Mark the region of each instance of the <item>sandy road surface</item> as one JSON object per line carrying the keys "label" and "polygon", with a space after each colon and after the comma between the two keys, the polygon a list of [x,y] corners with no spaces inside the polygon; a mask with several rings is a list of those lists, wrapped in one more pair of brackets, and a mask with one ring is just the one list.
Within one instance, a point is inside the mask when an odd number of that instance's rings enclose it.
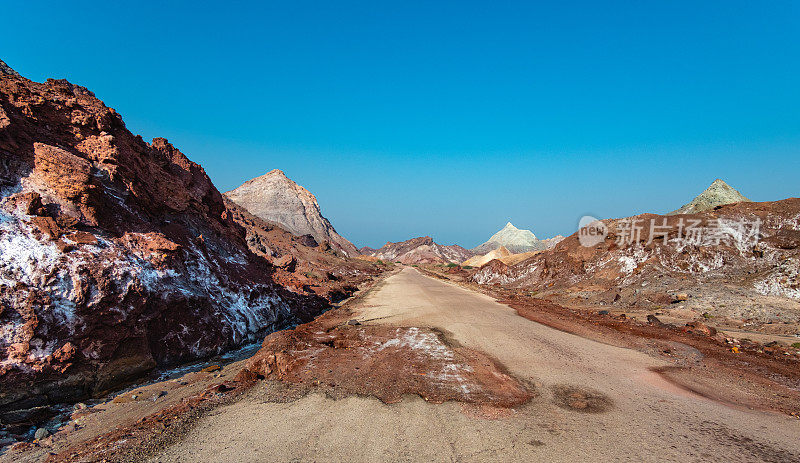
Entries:
{"label": "sandy road surface", "polygon": [[[274,403],[257,390],[239,402],[218,409],[202,419],[183,439],[153,460],[162,462],[183,461],[641,461],[800,461],[800,421],[786,416],[732,408],[691,394],[671,386],[648,369],[663,364],[660,360],[635,351],[606,345],[555,330],[519,317],[513,310],[485,296],[424,276],[408,267],[363,299],[357,308],[360,320],[394,325],[435,327],[448,331],[459,344],[491,354],[513,374],[535,384],[540,395],[530,403],[499,419],[487,419],[461,403],[430,404],[412,396],[397,404],[386,405],[372,398],[352,397],[335,401],[316,393],[290,403]],[[606,411],[593,414],[557,407],[553,389],[564,386],[587,388],[607,396],[614,404]]]}

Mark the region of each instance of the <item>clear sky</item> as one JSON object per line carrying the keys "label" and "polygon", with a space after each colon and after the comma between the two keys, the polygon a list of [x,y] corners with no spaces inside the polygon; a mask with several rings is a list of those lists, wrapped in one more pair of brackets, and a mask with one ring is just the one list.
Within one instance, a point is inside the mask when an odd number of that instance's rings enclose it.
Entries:
{"label": "clear sky", "polygon": [[361,247],[430,234],[440,243],[476,246],[509,221],[542,237],[573,233],[581,216],[616,217],[677,209],[719,176],[753,200],[767,201],[800,195],[800,1],[468,2],[375,2],[161,2],[6,1],[0,31],[0,57],[24,76],[39,81],[53,76],[86,86],[122,114],[130,130],[148,139],[162,135],[203,166],[222,192],[277,167],[316,195],[324,212],[340,233]]}

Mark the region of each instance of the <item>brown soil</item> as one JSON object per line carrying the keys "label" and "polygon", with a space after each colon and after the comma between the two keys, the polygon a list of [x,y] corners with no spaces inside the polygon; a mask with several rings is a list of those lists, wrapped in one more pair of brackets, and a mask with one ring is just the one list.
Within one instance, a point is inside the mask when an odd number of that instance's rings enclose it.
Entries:
{"label": "brown soil", "polygon": [[646,323],[622,314],[603,313],[599,310],[565,306],[550,300],[534,297],[520,290],[472,284],[465,275],[443,275],[437,268],[422,269],[427,275],[449,280],[496,297],[498,301],[515,309],[520,316],[556,329],[617,346],[631,348],[672,360],[676,365],[655,370],[662,377],[687,390],[728,404],[781,412],[794,416],[800,416],[800,356],[795,349],[779,345],[765,345],[745,339],[733,339],[697,321],[681,326],[660,322],[657,318],[651,323]]}
{"label": "brown soil", "polygon": [[352,395],[371,395],[386,403],[399,402],[405,394],[416,394],[435,404],[451,400],[497,407],[514,407],[527,402],[534,394],[532,389],[506,373],[499,364],[485,354],[459,346],[442,331],[427,328],[366,325],[350,318],[353,314],[349,309],[343,308],[325,314],[314,321],[291,330],[274,333],[267,337],[261,350],[250,361],[241,378],[264,377],[288,382],[303,388],[321,390],[333,397]]}
{"label": "brown soil", "polygon": [[[129,426],[119,427],[107,433],[82,442],[58,453],[50,454],[45,461],[50,462],[76,462],[119,461],[140,461],[137,457],[143,456],[138,452],[146,448],[151,448],[174,439],[194,421],[208,411],[222,404],[231,402],[240,396],[252,386],[252,382],[242,381],[228,381],[211,386],[203,391],[159,412],[142,418],[134,424]],[[36,444],[26,444],[32,446]]]}
{"label": "brown soil", "polygon": [[722,335],[708,336],[671,325],[644,324],[633,320],[566,308],[550,301],[533,298],[514,298],[500,301],[515,309],[523,317],[560,330],[621,347],[633,348],[673,360],[676,366],[655,370],[664,378],[692,392],[729,404],[780,412],[796,416],[800,413],[800,362],[797,356],[783,355],[779,349],[764,353],[763,347],[753,344],[731,346]]}

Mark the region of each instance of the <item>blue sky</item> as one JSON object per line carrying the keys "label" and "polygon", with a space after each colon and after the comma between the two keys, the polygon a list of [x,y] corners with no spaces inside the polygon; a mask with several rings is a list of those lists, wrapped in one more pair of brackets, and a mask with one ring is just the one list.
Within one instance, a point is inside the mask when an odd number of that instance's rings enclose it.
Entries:
{"label": "blue sky", "polygon": [[573,233],[582,214],[614,218],[644,212],[665,212],[680,207],[719,176],[754,200],[767,201],[799,195],[800,179],[800,1],[653,2],[252,2],[30,2],[4,4],[5,25],[0,30],[0,57],[24,76],[39,81],[56,76],[88,87],[123,115],[129,129],[148,139],[162,135],[203,166],[222,192],[276,167],[313,192],[338,231],[361,247],[430,234],[440,243],[476,246],[509,221],[542,237]]}

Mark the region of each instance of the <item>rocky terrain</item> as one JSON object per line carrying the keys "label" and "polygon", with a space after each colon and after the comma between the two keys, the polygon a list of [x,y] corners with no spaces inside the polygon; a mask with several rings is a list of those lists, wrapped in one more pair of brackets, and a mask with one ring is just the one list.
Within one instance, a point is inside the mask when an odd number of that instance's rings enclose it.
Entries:
{"label": "rocky terrain", "polygon": [[478,255],[484,255],[502,246],[512,253],[516,254],[540,250],[548,249],[556,245],[563,237],[559,235],[545,240],[540,240],[529,230],[518,229],[512,224],[509,221],[503,228],[492,236],[484,243],[471,250]]}
{"label": "rocky terrain", "polygon": [[691,201],[679,209],[666,215],[689,214],[709,210],[719,206],[740,202],[747,202],[751,201],[721,179],[716,179],[709,187]]}
{"label": "rocky terrain", "polygon": [[[374,455],[438,461],[485,461],[488,454],[500,461],[535,461],[543,456],[561,461],[603,460],[684,461],[687,456],[715,455],[727,461],[795,461],[800,453],[796,438],[799,405],[797,357],[747,349],[742,351],[695,329],[677,329],[654,323],[631,324],[623,318],[569,309],[552,302],[505,290],[489,291],[493,298],[427,278],[408,266],[359,296],[305,325],[269,335],[255,357],[215,370],[190,374],[176,380],[138,388],[89,409],[73,412],[74,422],[52,436],[13,447],[0,461],[157,461],[313,460],[320,454],[338,461],[373,461]],[[494,302],[506,292],[512,298]]]}
{"label": "rocky terrain", "polygon": [[474,256],[464,261],[461,265],[463,266],[480,267],[491,261],[496,259],[500,260],[507,257],[513,255],[505,246],[500,246],[500,247],[489,252],[483,255]]}
{"label": "rocky terrain", "polygon": [[756,330],[767,333],[790,336],[800,333],[800,198],[760,203],[744,202],[716,207],[705,212],[665,216],[646,214],[628,218],[602,221],[608,234],[590,247],[582,244],[580,231],[572,235],[553,248],[511,266],[494,260],[469,277],[481,285],[498,285],[527,292],[576,306],[604,306],[613,312],[629,312],[634,309],[658,313],[663,319],[702,320],[722,328],[734,330]]}
{"label": "rocky terrain", "polygon": [[[49,405],[104,393],[158,366],[165,366],[217,353],[256,340],[272,330],[308,320],[328,306],[328,301],[313,291],[292,292],[275,283],[275,267],[249,250],[246,234],[203,169],[161,137],[148,143],[128,131],[120,115],[83,87],[59,79],[37,84],[0,65],[0,316],[0,419],[8,432],[22,433],[50,413]],[[327,279],[338,278],[333,271]]]}
{"label": "rocky terrain", "polygon": [[[147,143],[127,130],[120,116],[85,88],[60,80],[29,82],[0,61],[0,449],[0,461],[242,461],[247,459],[365,461],[378,459],[456,461],[706,460],[797,461],[800,391],[800,199],[753,203],[720,180],[683,208],[667,215],[645,214],[589,224],[570,236],[542,240],[510,223],[475,250],[440,245],[427,236],[360,250],[335,232],[313,195],[276,169],[222,196],[201,168],[163,138]],[[218,355],[262,338],[261,348],[250,359]],[[157,368],[159,374],[127,390],[119,389]],[[64,414],[44,427],[57,405]]]}
{"label": "rocky terrain", "polygon": [[225,203],[235,222],[246,230],[246,243],[253,253],[266,259],[274,266],[271,276],[275,282],[295,293],[321,296],[333,303],[338,302],[352,294],[360,284],[367,282],[382,272],[391,268],[393,264],[366,261],[359,256],[355,258],[344,257],[342,253],[331,247],[330,241],[319,243],[311,234],[298,236],[285,230],[276,224],[265,221],[251,214],[225,197]]}
{"label": "rocky terrain", "polygon": [[398,262],[409,265],[416,264],[447,263],[459,263],[474,255],[472,252],[458,245],[442,245],[435,243],[431,237],[427,236],[412,239],[396,243],[388,242],[383,246],[370,254],[371,256],[386,262]]}
{"label": "rocky terrain", "polygon": [[224,194],[231,200],[255,216],[278,225],[297,236],[310,235],[319,243],[329,246],[347,256],[355,256],[360,253],[355,246],[336,232],[333,226],[322,214],[316,198],[313,194],[287,177],[281,170],[275,169],[266,174],[248,181],[237,188]]}

